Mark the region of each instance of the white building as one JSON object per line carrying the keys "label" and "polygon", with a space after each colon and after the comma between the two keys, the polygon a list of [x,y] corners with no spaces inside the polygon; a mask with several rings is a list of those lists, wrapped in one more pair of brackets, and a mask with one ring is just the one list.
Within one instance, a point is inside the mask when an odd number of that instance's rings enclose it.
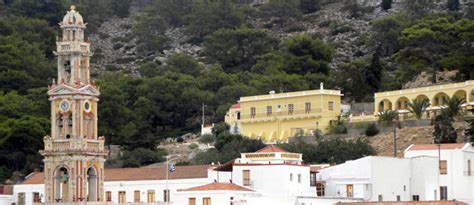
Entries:
{"label": "white building", "polygon": [[326,196],[354,198],[362,199],[365,201],[411,201],[415,197],[421,200],[433,200],[428,196],[426,196],[425,191],[437,186],[429,183],[425,184],[424,181],[436,181],[437,169],[437,159],[433,157],[418,157],[410,159],[387,157],[370,156],[352,161],[348,161],[342,164],[320,170],[318,177],[319,180],[325,183],[325,192]]}
{"label": "white building", "polygon": [[[169,201],[174,201],[174,196],[177,192],[177,190],[206,184],[212,181],[214,175],[208,173],[213,172],[211,166],[204,165],[202,166],[177,166],[174,172],[170,172],[166,181],[166,167],[160,167],[127,168],[111,169],[106,169],[104,186],[105,192],[105,201],[116,203],[137,202],[144,202],[148,203],[155,202],[164,202],[167,190],[170,190]],[[41,171],[33,174],[21,184],[14,186],[14,198],[13,202],[17,205],[31,205],[35,202],[44,202],[44,175]],[[6,205],[1,202],[0,205]]]}
{"label": "white building", "polygon": [[436,164],[439,169],[440,174],[436,176],[437,186],[435,189],[430,190],[430,195],[435,195],[437,199],[446,200],[453,200],[462,201],[470,204],[474,204],[474,172],[473,168],[474,154],[474,149],[472,145],[468,143],[464,144],[442,144],[439,146],[435,144],[427,145],[412,145],[405,150],[405,158],[411,158],[421,156],[430,156],[440,160]]}
{"label": "white building", "polygon": [[[405,150],[405,158],[381,157],[371,156],[351,161],[332,167],[321,169],[317,177],[320,182],[325,184],[325,196],[336,197],[357,198],[367,201],[417,201],[448,200],[457,200],[472,204],[474,203],[474,175],[471,162],[474,160],[474,150],[470,144],[443,144],[438,151],[438,145],[412,145]],[[441,160],[437,157],[441,154]]]}
{"label": "white building", "polygon": [[[178,166],[174,172],[169,174],[168,180],[166,180],[166,167],[160,167],[105,169],[104,198],[107,202],[115,203],[170,204],[166,202],[173,204],[205,205],[209,204],[216,205],[242,204],[249,205],[271,204],[280,205],[292,205],[297,204],[304,205],[331,204],[341,201],[348,202],[358,200],[343,198],[319,198],[316,191],[315,172],[321,168],[329,165],[312,166],[303,164],[302,159],[302,154],[288,152],[273,145],[270,145],[254,153],[242,153],[241,157],[219,166]],[[44,202],[44,173],[33,173],[21,184],[14,186],[13,202],[19,205],[31,205],[35,202]]]}
{"label": "white building", "polygon": [[242,153],[240,158],[233,160],[214,169],[219,175],[226,173],[224,177],[220,177],[213,183],[178,191],[176,198],[177,204],[201,205],[216,204],[231,204],[235,205],[240,204],[252,205],[269,204],[275,205],[304,204],[331,204],[341,201],[355,201],[353,200],[335,198],[331,199],[321,199],[317,197],[315,184],[311,182],[311,170],[311,166],[303,164],[302,154],[294,153],[290,153],[273,145],[270,145],[254,153]]}

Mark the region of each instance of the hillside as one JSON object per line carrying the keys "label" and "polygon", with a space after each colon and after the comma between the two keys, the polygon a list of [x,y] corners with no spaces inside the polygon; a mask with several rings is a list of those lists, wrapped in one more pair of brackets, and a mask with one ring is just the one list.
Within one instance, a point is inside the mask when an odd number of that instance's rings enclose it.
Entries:
{"label": "hillside", "polygon": [[[129,166],[139,166],[162,161],[165,154],[158,146],[167,138],[175,138],[187,133],[196,133],[200,129],[203,106],[205,116],[204,123],[215,123],[221,128],[225,126],[221,123],[227,110],[239,97],[267,93],[273,90],[277,92],[318,89],[321,82],[328,88],[342,90],[344,102],[372,102],[375,92],[440,82],[462,81],[474,78],[473,64],[474,23],[472,8],[447,4],[439,6],[424,0],[409,1],[404,5],[383,8],[353,0],[326,1],[272,0],[266,4],[254,6],[230,0],[209,1],[195,0],[62,0],[56,1],[0,0],[0,182],[14,176],[24,175],[43,166],[38,150],[43,147],[43,136],[50,134],[50,106],[46,93],[57,74],[56,39],[61,33],[58,23],[73,3],[87,22],[86,36],[90,38],[94,55],[91,60],[93,78],[100,87],[99,116],[99,135],[106,136],[106,143],[121,146],[125,151]],[[229,159],[244,151],[251,151],[263,146],[262,141],[246,139],[240,136],[228,136],[216,139],[216,148],[202,154],[200,159]],[[336,145],[329,143],[331,149],[345,149],[337,146],[357,146],[365,148],[359,153],[346,153],[335,160],[340,162],[352,157],[373,153],[364,142],[357,141],[344,143],[337,141]],[[327,162],[332,159],[322,153],[319,159],[307,159],[308,162]],[[295,150],[301,149],[292,145],[283,145]],[[230,154],[224,153],[229,148]],[[208,162],[204,160],[195,163]]]}

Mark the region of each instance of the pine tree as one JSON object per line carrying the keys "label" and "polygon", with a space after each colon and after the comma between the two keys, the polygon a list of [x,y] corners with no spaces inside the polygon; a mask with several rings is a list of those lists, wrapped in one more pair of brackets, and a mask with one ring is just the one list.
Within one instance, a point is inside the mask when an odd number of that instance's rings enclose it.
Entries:
{"label": "pine tree", "polygon": [[316,12],[319,8],[319,0],[300,0],[300,2],[299,9],[300,9],[302,13],[306,14]]}
{"label": "pine tree", "polygon": [[456,11],[460,9],[460,4],[459,0],[448,0],[447,3],[447,8],[451,11]]}
{"label": "pine tree", "polygon": [[456,143],[457,135],[457,134],[452,124],[453,122],[453,118],[446,115],[440,115],[435,118],[434,127],[434,133],[433,131],[434,141],[437,143],[442,143],[440,144],[447,143]]}

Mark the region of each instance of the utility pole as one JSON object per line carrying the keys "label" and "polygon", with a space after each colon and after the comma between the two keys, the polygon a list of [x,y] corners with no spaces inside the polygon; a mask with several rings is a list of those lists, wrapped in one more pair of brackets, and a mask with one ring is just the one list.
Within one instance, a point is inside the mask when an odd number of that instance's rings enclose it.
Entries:
{"label": "utility pole", "polygon": [[204,127],[205,121],[205,105],[203,102],[202,107],[202,124]]}

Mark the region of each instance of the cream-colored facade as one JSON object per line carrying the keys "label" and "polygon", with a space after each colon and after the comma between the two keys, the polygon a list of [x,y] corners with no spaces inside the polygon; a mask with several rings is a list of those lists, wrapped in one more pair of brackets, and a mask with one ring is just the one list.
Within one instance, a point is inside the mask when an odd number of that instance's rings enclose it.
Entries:
{"label": "cream-colored facade", "polygon": [[388,110],[397,110],[401,114],[409,113],[408,107],[408,103],[414,100],[426,99],[429,100],[430,105],[427,113],[433,113],[442,108],[447,98],[455,96],[465,99],[466,102],[463,106],[467,108],[472,108],[474,105],[474,80],[463,82],[422,87],[410,89],[398,90],[385,92],[375,93],[375,114]]}
{"label": "cream-colored facade", "polygon": [[299,134],[312,134],[318,129],[325,132],[330,120],[334,120],[341,112],[341,92],[337,90],[328,90],[322,88],[318,90],[310,90],[297,92],[279,93],[271,93],[267,95],[262,95],[245,97],[241,97],[237,104],[231,107],[227,113],[224,121],[231,126],[231,132],[241,134],[253,138],[259,138],[268,143],[287,141],[289,138]]}
{"label": "cream-colored facade", "polygon": [[84,32],[86,25],[81,16],[72,5],[70,9],[59,24],[62,31],[62,37],[58,37],[56,54],[58,61],[58,79],[49,88],[48,93],[51,104],[51,136],[44,136],[44,150],[39,150],[44,158],[45,184],[44,201],[48,203],[58,202],[67,203],[85,201],[104,201],[103,183],[104,179],[104,162],[108,152],[104,146],[104,137],[98,137],[97,112],[97,103],[99,99],[99,91],[95,84],[90,80],[90,73],[89,60],[91,55],[89,42],[84,40]]}

